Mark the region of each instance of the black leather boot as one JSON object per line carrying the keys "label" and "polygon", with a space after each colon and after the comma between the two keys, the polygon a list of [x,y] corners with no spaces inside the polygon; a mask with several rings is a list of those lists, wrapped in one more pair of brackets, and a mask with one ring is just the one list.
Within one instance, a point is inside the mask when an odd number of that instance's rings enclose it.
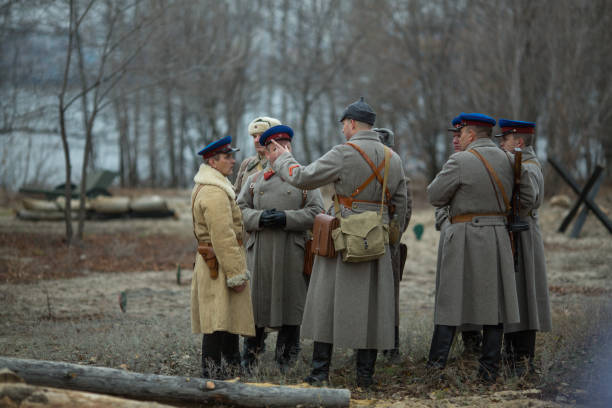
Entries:
{"label": "black leather boot", "polygon": [[374,382],[373,377],[375,369],[375,365],[377,357],[377,349],[357,349],[356,368],[356,383],[358,387],[367,388],[371,387]]}
{"label": "black leather boot", "polygon": [[484,383],[494,383],[498,375],[501,357],[501,350],[503,335],[503,324],[497,325],[483,325],[483,343],[481,356],[479,360],[479,369],[478,376]]}
{"label": "black leather boot", "polygon": [[265,340],[265,327],[256,327],[255,331],[256,333],[254,337],[249,337],[245,338],[244,345],[244,352],[242,358],[241,365],[244,369],[249,370],[252,366],[256,364],[258,356],[263,352],[263,347]]}
{"label": "black leather boot", "polygon": [[517,332],[511,333],[505,333],[503,337],[503,356],[504,362],[508,369],[511,377],[512,376],[516,375],[516,354],[515,352],[517,348]]}
{"label": "black leather boot", "polygon": [[205,378],[217,379],[221,377],[221,360],[224,332],[216,332],[209,334],[204,334],[202,341],[202,354],[201,358],[202,370],[202,377]]}
{"label": "black leather boot", "polygon": [[393,349],[385,350],[384,349],[383,354],[387,359],[391,360],[395,360],[398,359],[400,355],[399,348],[399,326],[395,326],[395,332],[394,347]]}
{"label": "black leather boot", "polygon": [[461,335],[464,347],[464,353],[470,355],[470,354],[474,355],[478,355],[481,353],[482,339],[482,335],[480,331],[472,330],[466,331],[461,332]]}
{"label": "black leather boot", "polygon": [[506,361],[513,376],[521,377],[534,372],[534,363],[536,330],[526,330],[512,333],[508,333],[504,335],[504,352]]}
{"label": "black leather boot", "polygon": [[277,339],[275,354],[275,360],[279,366],[281,372],[285,372],[296,360],[300,350],[299,336],[300,330],[300,326],[294,325],[283,325],[279,331]]}
{"label": "black leather boot", "polygon": [[222,366],[224,360],[227,367],[224,373],[222,373],[225,378],[231,378],[237,375],[241,366],[241,358],[239,350],[239,336],[236,334],[225,332],[222,342],[221,359],[222,357]]}
{"label": "black leather boot", "polygon": [[450,349],[452,345],[456,327],[454,326],[436,325],[434,329],[427,365],[429,367],[443,369],[446,365]]}
{"label": "black leather boot", "polygon": [[314,342],[312,363],[311,374],[305,378],[304,381],[312,385],[322,385],[329,382],[329,371],[332,357],[333,343]]}

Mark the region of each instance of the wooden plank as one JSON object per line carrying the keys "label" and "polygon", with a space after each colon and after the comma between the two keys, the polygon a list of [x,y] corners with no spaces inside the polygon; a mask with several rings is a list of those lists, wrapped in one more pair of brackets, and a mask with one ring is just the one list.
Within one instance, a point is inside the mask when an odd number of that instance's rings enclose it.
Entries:
{"label": "wooden plank", "polygon": [[558,230],[558,231],[563,233],[567,228],[576,214],[579,208],[582,203],[586,198],[591,190],[595,182],[599,177],[604,168],[598,164],[593,173],[580,193],[578,199],[575,203],[573,207],[564,219]]}
{"label": "wooden plank", "polygon": [[[574,225],[570,234],[570,238],[578,238],[585,222],[586,222],[587,216],[590,209],[585,205],[575,221]],[[600,175],[600,176],[588,196],[592,200],[594,200],[599,191],[601,185],[604,177]]]}
{"label": "wooden plank", "polygon": [[[596,216],[608,230],[610,234],[612,232],[612,223],[594,201],[594,200],[586,196],[585,203],[587,206]],[[580,188],[571,176],[565,172],[563,168],[556,160],[552,158],[548,158],[548,161],[563,179],[578,196],[580,193]]]}
{"label": "wooden plank", "polygon": [[219,403],[237,406],[250,407],[278,407],[283,406],[322,407],[349,407],[350,393],[348,389],[316,388],[307,388],[283,386],[264,386],[196,378],[167,376],[138,373],[104,367],[84,366],[68,363],[0,357],[0,368],[7,367],[21,377],[29,384],[115,395],[130,398],[153,401],[174,402]]}

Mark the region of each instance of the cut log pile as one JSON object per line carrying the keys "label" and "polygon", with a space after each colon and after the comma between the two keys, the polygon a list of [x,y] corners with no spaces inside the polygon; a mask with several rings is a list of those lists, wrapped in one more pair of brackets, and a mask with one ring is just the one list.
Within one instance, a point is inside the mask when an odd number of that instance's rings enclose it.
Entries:
{"label": "cut log pile", "polygon": [[[111,197],[105,196],[99,196],[93,199],[86,200],[86,218],[91,219],[104,219],[122,217],[165,217],[174,216],[174,212],[168,206],[166,201],[162,197],[155,195],[135,198],[116,196]],[[22,202],[24,208],[18,211],[17,215],[20,219],[29,220],[64,220],[65,201],[64,197],[59,197],[53,201],[29,198],[24,198]],[[80,203],[76,198],[71,201],[71,212],[73,220],[77,218]]]}

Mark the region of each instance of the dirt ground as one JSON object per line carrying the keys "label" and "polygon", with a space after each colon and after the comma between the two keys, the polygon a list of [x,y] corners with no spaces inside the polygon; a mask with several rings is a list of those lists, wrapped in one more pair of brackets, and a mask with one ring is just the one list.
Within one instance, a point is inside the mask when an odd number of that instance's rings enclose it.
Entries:
{"label": "dirt ground", "polygon": [[[189,287],[194,250],[188,190],[166,193],[167,201],[178,216],[166,219],[127,219],[87,222],[85,242],[68,251],[62,243],[65,225],[61,222],[23,221],[16,218],[11,207],[0,210],[0,355],[74,362],[165,374],[193,376],[198,373],[199,337],[191,334],[189,324]],[[595,348],[604,346],[609,327],[597,327],[579,338],[571,329],[597,314],[605,326],[612,290],[612,237],[593,215],[589,216],[580,239],[572,239],[555,231],[569,208],[545,204],[540,213],[546,250],[548,276],[555,329],[538,337],[538,351],[541,355],[541,380],[516,385],[512,381],[473,393],[459,385],[450,386],[440,383],[439,389],[423,391],[418,384],[431,335],[436,259],[439,233],[434,230],[433,209],[423,204],[421,198],[403,239],[409,249],[400,295],[402,354],[402,372],[395,365],[379,362],[376,375],[381,378],[405,376],[405,383],[371,394],[353,390],[354,405],[403,406],[553,406],[589,404],[592,391],[600,392],[601,379],[612,378],[610,359],[599,365]],[[305,342],[301,362],[290,378],[284,379],[262,370],[258,378],[268,379],[267,373],[279,382],[296,382],[308,370],[310,343]],[[583,347],[584,358],[577,360],[554,354],[570,337]],[[333,376],[353,375],[349,351],[335,358]],[[565,382],[568,375],[579,374],[581,379],[590,371],[587,379],[571,384]],[[612,193],[598,200],[603,208],[612,208]],[[422,238],[418,241],[412,227],[418,224],[425,226]],[[125,312],[118,306],[123,295]],[[268,358],[273,343],[269,337]],[[610,394],[600,401],[612,401]]]}

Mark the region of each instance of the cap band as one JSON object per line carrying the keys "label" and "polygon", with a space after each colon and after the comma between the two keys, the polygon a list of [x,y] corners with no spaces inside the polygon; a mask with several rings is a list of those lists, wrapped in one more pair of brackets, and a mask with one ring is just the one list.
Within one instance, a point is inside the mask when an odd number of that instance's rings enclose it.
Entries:
{"label": "cap band", "polygon": [[267,137],[265,141],[265,142],[266,147],[272,140],[286,140],[290,141],[292,140],[291,136],[287,133],[278,133]]}
{"label": "cap band", "polygon": [[468,120],[463,120],[462,123],[463,126],[476,126],[489,127],[493,127],[494,125],[490,123],[482,121]]}
{"label": "cap band", "polygon": [[515,133],[530,134],[534,134],[535,132],[535,128],[531,127],[502,127],[501,129],[503,134]]}
{"label": "cap band", "polygon": [[219,153],[224,153],[232,151],[231,145],[230,144],[226,144],[218,147],[207,152],[202,155],[204,159],[210,158],[211,157]]}

